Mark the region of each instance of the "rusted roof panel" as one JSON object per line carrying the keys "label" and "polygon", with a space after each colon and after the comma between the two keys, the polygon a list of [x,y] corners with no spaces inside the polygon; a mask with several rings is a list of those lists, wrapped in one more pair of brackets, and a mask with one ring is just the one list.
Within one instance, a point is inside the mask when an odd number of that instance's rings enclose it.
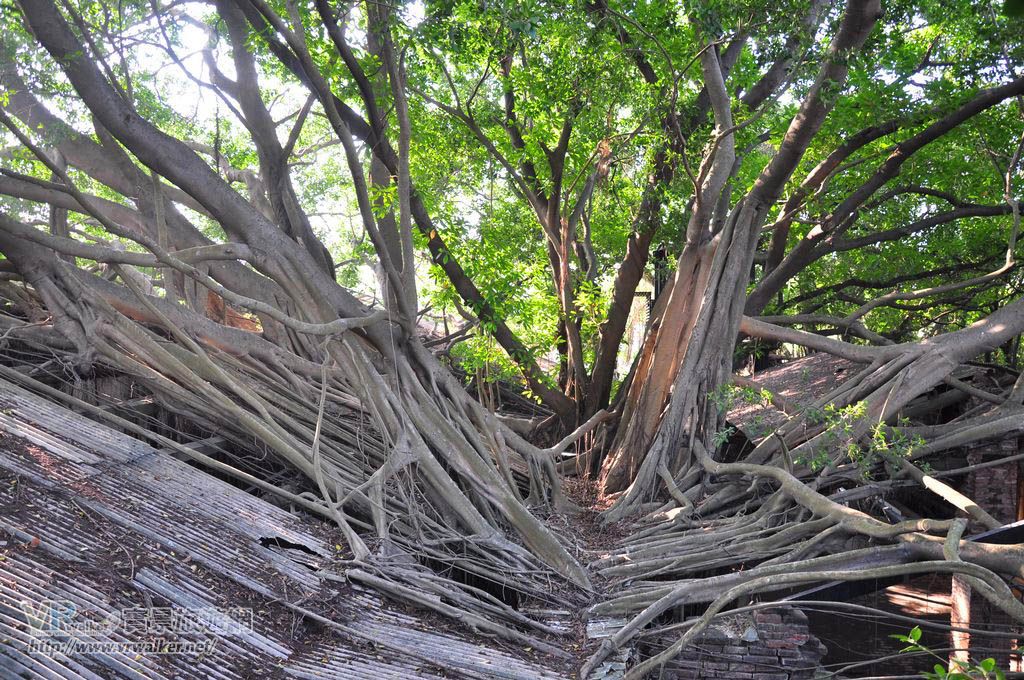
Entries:
{"label": "rusted roof panel", "polygon": [[[422,677],[547,678],[565,677],[539,662],[446,630],[410,614],[390,609],[374,592],[319,577],[321,569],[343,576],[344,570],[335,557],[336,531],[273,506],[141,442],[51,403],[12,384],[0,380],[0,676],[35,678],[231,678],[260,676],[306,678],[399,678]],[[69,604],[85,617],[98,621],[146,608],[206,611],[240,608],[252,611],[251,625],[215,624],[211,629],[176,633],[176,639],[200,644],[214,636],[216,644],[201,654],[135,653],[131,647],[87,654],[30,651],[31,628],[24,608],[52,601]],[[91,639],[134,644],[147,638],[116,624]],[[359,635],[310,623],[294,606],[342,624]],[[398,653],[367,639],[402,644],[410,653]]]}
{"label": "rusted roof panel", "polygon": [[[797,407],[807,407],[841,385],[857,371],[857,365],[850,361],[822,353],[810,355],[754,374],[750,379],[758,385],[778,394]],[[773,404],[766,404],[759,400],[745,400],[739,397],[730,405],[726,418],[728,423],[738,428],[752,440],[758,440],[768,435],[787,419],[786,413]]]}

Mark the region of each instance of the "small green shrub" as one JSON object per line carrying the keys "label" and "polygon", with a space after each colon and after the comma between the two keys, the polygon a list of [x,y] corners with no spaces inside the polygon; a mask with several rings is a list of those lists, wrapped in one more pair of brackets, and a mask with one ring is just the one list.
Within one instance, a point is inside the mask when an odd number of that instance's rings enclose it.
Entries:
{"label": "small green shrub", "polygon": [[941,663],[936,663],[931,671],[921,671],[922,677],[932,680],[1005,680],[1005,673],[996,667],[996,661],[992,658],[987,658],[975,664],[959,660],[951,660],[955,670],[947,670],[946,659],[920,643],[922,632],[920,628],[916,626],[906,635],[897,634],[889,636],[908,645],[900,652],[922,652],[937,658]]}

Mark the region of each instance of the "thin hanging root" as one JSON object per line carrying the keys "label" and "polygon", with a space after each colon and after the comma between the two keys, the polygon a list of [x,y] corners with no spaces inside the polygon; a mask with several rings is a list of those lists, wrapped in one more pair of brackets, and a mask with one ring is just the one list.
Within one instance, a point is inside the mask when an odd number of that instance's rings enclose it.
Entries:
{"label": "thin hanging root", "polygon": [[366,584],[381,592],[402,600],[430,609],[461,622],[474,630],[495,635],[519,644],[526,644],[546,653],[562,658],[572,658],[569,654],[557,647],[534,637],[466,610],[446,604],[440,598],[425,595],[422,588],[413,588],[369,573],[360,569],[351,569],[346,572],[346,579],[353,580]]}
{"label": "thin hanging root", "polygon": [[[509,479],[500,474],[492,452],[476,429],[487,421],[475,422],[477,405],[456,397],[448,407],[423,391],[419,376],[426,375],[439,386],[446,382],[437,376],[438,367],[428,364],[414,369],[407,359],[399,359],[396,374],[403,379],[396,386],[372,369],[363,342],[347,334],[330,342],[326,356],[349,368],[363,369],[351,380],[331,382],[323,351],[316,369],[298,373],[280,363],[274,372],[223,353],[233,342],[205,344],[211,335],[236,333],[192,316],[189,310],[134,289],[112,296],[117,308],[100,295],[89,308],[68,310],[80,316],[68,321],[93,330],[94,346],[111,366],[131,374],[170,408],[201,423],[218,423],[226,436],[243,446],[254,437],[315,481],[328,507],[295,494],[283,494],[291,502],[337,521],[358,558],[369,559],[369,553],[355,529],[365,523],[337,501],[350,500],[361,515],[370,516],[377,533],[417,546],[438,545],[443,562],[458,556],[468,541],[483,546],[476,553],[481,575],[515,573],[516,587],[530,597],[541,597],[548,590],[551,573],[558,572],[586,586],[588,576],[553,534],[523,506]],[[413,509],[404,505],[403,497],[384,493],[384,484],[394,471],[414,463],[415,475],[408,478],[424,492],[416,495],[425,502]],[[334,413],[349,413],[354,404],[367,409],[377,420],[372,447],[361,447],[359,430],[345,425]],[[152,323],[166,327],[177,342],[170,342],[120,312],[133,309]],[[242,334],[238,338],[252,357],[266,347],[269,356],[275,353],[258,337]],[[279,407],[272,395],[293,394],[298,383],[306,393],[318,393],[317,403],[287,397]],[[430,521],[428,534],[401,519],[411,513]],[[57,272],[52,280],[55,292],[80,283]],[[205,333],[185,332],[183,322],[198,324]],[[491,615],[513,620],[511,612],[489,611]],[[350,383],[359,385],[359,394],[344,393]],[[277,492],[272,486],[247,479],[261,488]],[[553,480],[548,469],[540,480]],[[455,389],[443,386],[445,395]]]}
{"label": "thin hanging root", "polygon": [[326,484],[321,463],[320,439],[327,394],[328,375],[327,370],[328,355],[326,353],[321,372],[321,391],[318,404],[316,426],[313,438],[312,449],[312,463],[315,479],[323,499],[332,512],[337,523],[354,555],[357,562],[362,562],[366,560],[370,552],[366,545],[350,525],[345,515],[341,503],[333,500]]}

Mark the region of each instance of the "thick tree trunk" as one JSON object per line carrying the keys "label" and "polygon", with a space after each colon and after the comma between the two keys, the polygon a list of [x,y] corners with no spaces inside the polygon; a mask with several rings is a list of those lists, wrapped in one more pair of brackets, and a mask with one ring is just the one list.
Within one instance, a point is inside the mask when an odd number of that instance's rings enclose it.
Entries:
{"label": "thick tree trunk", "polygon": [[669,291],[662,296],[654,311],[653,316],[622,411],[621,424],[602,472],[601,483],[606,494],[624,490],[635,478],[641,462],[650,448],[671,394],[672,385],[690,341],[702,302],[705,297],[715,248],[713,244],[700,244],[684,249]]}
{"label": "thick tree trunk", "polygon": [[[824,99],[822,89],[845,81],[847,55],[864,43],[881,11],[877,2],[850,1],[828,58],[793,121],[780,148],[747,195],[740,199],[725,218],[720,207],[736,159],[729,99],[725,89],[722,65],[714,49],[704,50],[700,61],[716,124],[716,134],[698,177],[703,179],[687,231],[687,240],[665,308],[657,315],[658,329],[652,330],[626,402],[618,436],[602,470],[602,488],[607,493],[628,490],[608,515],[613,519],[637,508],[643,501],[653,499],[664,477],[684,472],[694,440],[711,450],[720,418],[707,399],[729,376],[754,254],[762,225],[831,107]],[[713,231],[715,222],[725,224],[718,234]]]}

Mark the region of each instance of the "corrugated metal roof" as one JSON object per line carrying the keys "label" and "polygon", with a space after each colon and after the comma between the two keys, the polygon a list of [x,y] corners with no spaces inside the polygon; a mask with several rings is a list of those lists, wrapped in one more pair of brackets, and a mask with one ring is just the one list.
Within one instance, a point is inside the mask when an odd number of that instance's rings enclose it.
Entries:
{"label": "corrugated metal roof", "polygon": [[[797,407],[806,407],[829,393],[855,374],[857,367],[853,362],[823,353],[818,353],[753,374],[750,379],[759,385],[779,395]],[[728,423],[738,428],[753,441],[761,439],[787,420],[787,415],[774,404],[765,404],[759,400],[749,401],[738,399],[730,405],[726,418]]]}
{"label": "corrugated metal roof", "polygon": [[[342,544],[334,529],[286,512],[128,436],[51,403],[5,381],[0,385],[0,676],[35,678],[232,678],[260,676],[306,678],[406,678],[413,677],[554,678],[566,676],[525,654],[521,656],[457,633],[439,632],[435,624],[390,608],[372,591],[319,577],[320,569],[344,574],[335,545]],[[101,620],[148,607],[198,611],[252,609],[252,627],[213,628],[216,645],[201,654],[136,653],[129,647],[94,653],[30,652],[32,630],[23,605],[38,606],[49,601],[73,604],[81,619]],[[148,638],[121,626],[91,636],[98,641],[135,643]],[[211,639],[210,631],[177,632],[174,639],[199,644]],[[343,625],[351,634],[319,623],[296,612],[296,606]],[[401,644],[416,653],[403,655],[387,645]]]}

